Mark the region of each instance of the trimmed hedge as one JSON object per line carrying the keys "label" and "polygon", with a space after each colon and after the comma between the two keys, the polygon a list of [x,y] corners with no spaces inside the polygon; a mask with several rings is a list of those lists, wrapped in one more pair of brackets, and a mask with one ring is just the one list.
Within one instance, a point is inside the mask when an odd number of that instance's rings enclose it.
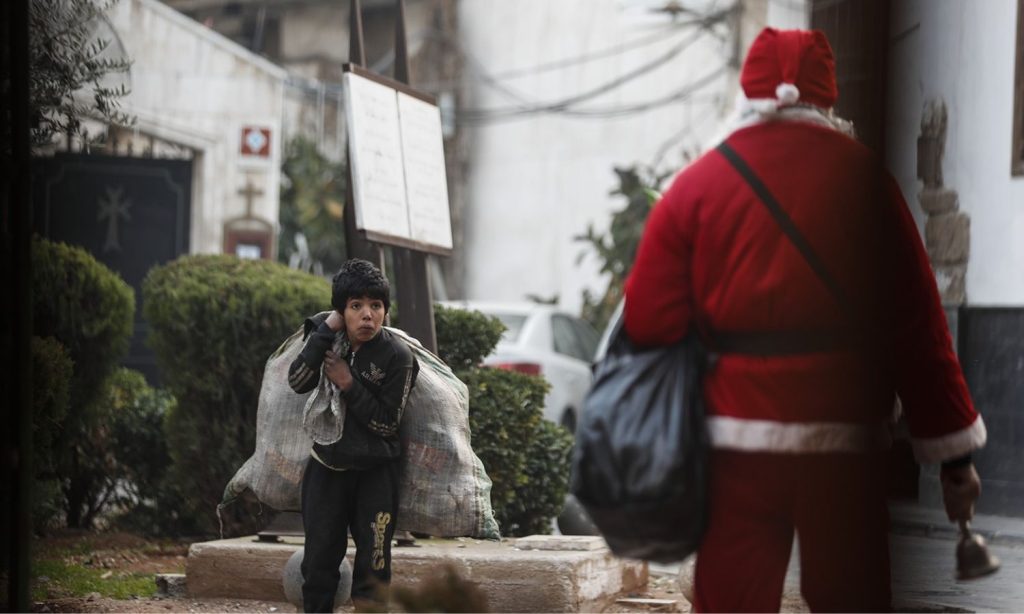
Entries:
{"label": "trimmed hedge", "polygon": [[53,444],[60,435],[68,411],[70,382],[73,376],[73,362],[62,344],[52,338],[32,337],[31,348],[33,367],[33,442],[37,466],[51,470]]}
{"label": "trimmed hedge", "polygon": [[33,334],[38,337],[54,339],[62,345],[73,364],[68,396],[67,411],[59,426],[49,424],[61,441],[51,447],[50,468],[43,467],[61,486],[67,523],[70,527],[88,527],[105,504],[102,474],[97,475],[96,467],[110,452],[97,456],[96,437],[101,436],[106,425],[105,413],[97,402],[101,396],[106,379],[126,354],[132,333],[135,299],[132,289],[116,274],[83,249],[35,237],[32,247]]}
{"label": "trimmed hedge", "polygon": [[545,378],[509,371],[479,367],[484,357],[492,352],[505,328],[500,321],[479,312],[435,306],[435,321],[440,355],[467,385],[470,393],[470,423],[473,447],[492,481],[492,504],[503,535],[516,536],[549,532],[551,519],[561,512],[568,485],[572,437],[560,427],[542,418],[544,398],[549,386]]}
{"label": "trimmed hedge", "polygon": [[52,338],[33,337],[31,344],[33,367],[33,444],[36,479],[32,494],[32,507],[33,525],[37,531],[42,531],[59,525],[64,507],[64,498],[60,486],[55,459],[55,443],[60,436],[68,410],[70,382],[73,376],[73,363],[65,349],[59,342]]}
{"label": "trimmed hedge", "polygon": [[499,319],[482,314],[482,312],[434,305],[434,316],[439,356],[456,372],[480,366],[483,358],[492,352],[506,328]]}
{"label": "trimmed hedge", "polygon": [[127,352],[133,328],[135,297],[131,288],[116,274],[83,249],[35,237],[32,246],[33,333],[36,337],[53,337],[64,346],[75,366],[71,387],[71,417],[75,416],[91,403],[101,391],[104,380],[121,361]]}
{"label": "trimmed hedge", "polygon": [[517,486],[515,493],[515,503],[505,511],[512,535],[548,534],[551,529],[551,519],[562,513],[568,491],[574,437],[563,427],[547,420],[541,420],[534,431],[526,455],[525,482]]}
{"label": "trimmed hedge", "polygon": [[491,502],[503,535],[515,535],[513,519],[517,510],[529,502],[517,502],[517,489],[527,483],[527,455],[538,424],[543,420],[541,410],[548,383],[542,378],[504,370],[485,368],[459,372],[458,377],[468,385],[470,396],[470,424],[473,448],[492,481]]}
{"label": "trimmed hedge", "polygon": [[165,477],[171,462],[163,427],[164,420],[175,404],[175,398],[165,390],[150,387],[141,373],[127,368],[119,368],[108,379],[104,401],[110,418],[107,433],[109,447],[114,450],[114,462],[108,474],[114,494],[113,501],[122,512],[116,522],[125,528],[150,534],[178,533],[191,527],[179,527],[177,509],[179,501],[165,486]]}
{"label": "trimmed hedge", "polygon": [[[193,518],[199,531],[212,534],[217,528],[215,510],[227,481],[254,450],[257,406],[264,366],[269,355],[312,314],[330,307],[330,283],[321,278],[293,270],[275,262],[242,260],[231,256],[187,256],[151,270],[143,284],[144,313],[152,328],[150,340],[166,383],[178,402],[164,421],[172,463],[167,485],[183,498],[179,511],[183,519]],[[227,532],[256,529],[251,516],[239,507],[225,520]]]}

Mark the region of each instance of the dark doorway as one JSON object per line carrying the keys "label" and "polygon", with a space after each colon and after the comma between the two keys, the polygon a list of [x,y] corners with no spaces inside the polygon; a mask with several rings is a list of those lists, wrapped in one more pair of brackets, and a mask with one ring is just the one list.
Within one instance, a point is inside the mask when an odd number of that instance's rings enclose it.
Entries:
{"label": "dark doorway", "polygon": [[884,158],[887,67],[887,50],[889,31],[890,0],[812,0],[811,27],[825,31],[835,54],[839,97],[835,110],[838,115],[854,122],[858,139]]}
{"label": "dark doorway", "polygon": [[124,364],[143,373],[152,384],[160,383],[154,354],[146,344],[149,328],[142,315],[141,285],[144,277],[153,266],[171,261],[189,250],[192,167],[192,160],[142,158],[72,153],[60,153],[51,158],[34,160],[34,194],[33,231],[47,238],[83,247],[101,262],[119,274],[135,290],[136,302],[135,325],[129,353]]}

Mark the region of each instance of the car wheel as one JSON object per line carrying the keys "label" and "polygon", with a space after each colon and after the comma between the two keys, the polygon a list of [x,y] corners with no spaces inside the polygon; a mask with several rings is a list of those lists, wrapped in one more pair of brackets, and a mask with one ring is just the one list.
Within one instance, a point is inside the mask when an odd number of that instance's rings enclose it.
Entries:
{"label": "car wheel", "polygon": [[575,411],[570,408],[565,410],[560,420],[560,425],[571,433],[575,434],[577,423]]}

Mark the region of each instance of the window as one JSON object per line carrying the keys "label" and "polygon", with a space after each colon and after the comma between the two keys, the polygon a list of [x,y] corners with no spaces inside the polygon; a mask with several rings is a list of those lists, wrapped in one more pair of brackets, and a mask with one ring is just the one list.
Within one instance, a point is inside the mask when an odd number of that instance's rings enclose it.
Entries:
{"label": "window", "polygon": [[506,328],[502,335],[501,341],[507,343],[515,343],[517,340],[523,328],[527,318],[525,315],[521,315],[505,313],[495,313],[493,314],[486,314],[493,317],[497,317]]}
{"label": "window", "polygon": [[579,338],[574,330],[572,321],[569,317],[561,315],[554,315],[552,318],[552,332],[555,352],[585,361],[590,360],[580,342]]}
{"label": "window", "polygon": [[587,361],[593,361],[599,341],[599,335],[590,324],[583,320],[579,319],[573,319],[572,322],[576,333],[579,339]]}
{"label": "window", "polygon": [[1014,94],[1013,143],[1011,170],[1012,176],[1024,176],[1024,0],[1018,0],[1017,17],[1016,49],[1015,60],[1016,68]]}

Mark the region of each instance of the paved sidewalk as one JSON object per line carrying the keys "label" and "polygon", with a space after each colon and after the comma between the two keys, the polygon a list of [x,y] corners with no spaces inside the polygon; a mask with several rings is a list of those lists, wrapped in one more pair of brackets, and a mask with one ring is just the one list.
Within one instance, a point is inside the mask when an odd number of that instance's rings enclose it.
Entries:
{"label": "paved sidewalk", "polygon": [[[925,508],[912,504],[894,504],[890,506],[891,524],[893,533],[955,539],[959,536],[959,527],[949,521],[942,510]],[[982,534],[990,543],[1024,545],[1024,518],[1018,518],[990,515],[977,515],[971,524],[973,531]]]}
{"label": "paved sidewalk", "polygon": [[[921,612],[1024,612],[1024,519],[990,516],[977,516],[971,526],[989,541],[991,552],[1002,561],[1002,568],[995,575],[968,581],[957,581],[955,553],[959,529],[947,520],[942,511],[901,504],[891,507],[892,527],[890,543],[894,608],[898,611]],[[799,581],[800,569],[797,545],[795,544],[786,578],[784,604],[802,604],[799,598]],[[650,565],[652,574],[678,574],[678,566]],[[807,611],[799,606],[791,606],[790,611]]]}
{"label": "paved sidewalk", "polygon": [[895,505],[891,507],[892,525],[891,549],[894,605],[903,610],[924,609],[932,611],[1007,612],[1024,612],[1024,519],[985,515],[975,516],[971,529],[984,536],[989,543],[991,552],[1001,560],[1002,568],[995,575],[968,581],[955,580],[956,566],[955,551],[959,533],[957,526],[948,521],[943,511],[924,508],[912,505]]}

